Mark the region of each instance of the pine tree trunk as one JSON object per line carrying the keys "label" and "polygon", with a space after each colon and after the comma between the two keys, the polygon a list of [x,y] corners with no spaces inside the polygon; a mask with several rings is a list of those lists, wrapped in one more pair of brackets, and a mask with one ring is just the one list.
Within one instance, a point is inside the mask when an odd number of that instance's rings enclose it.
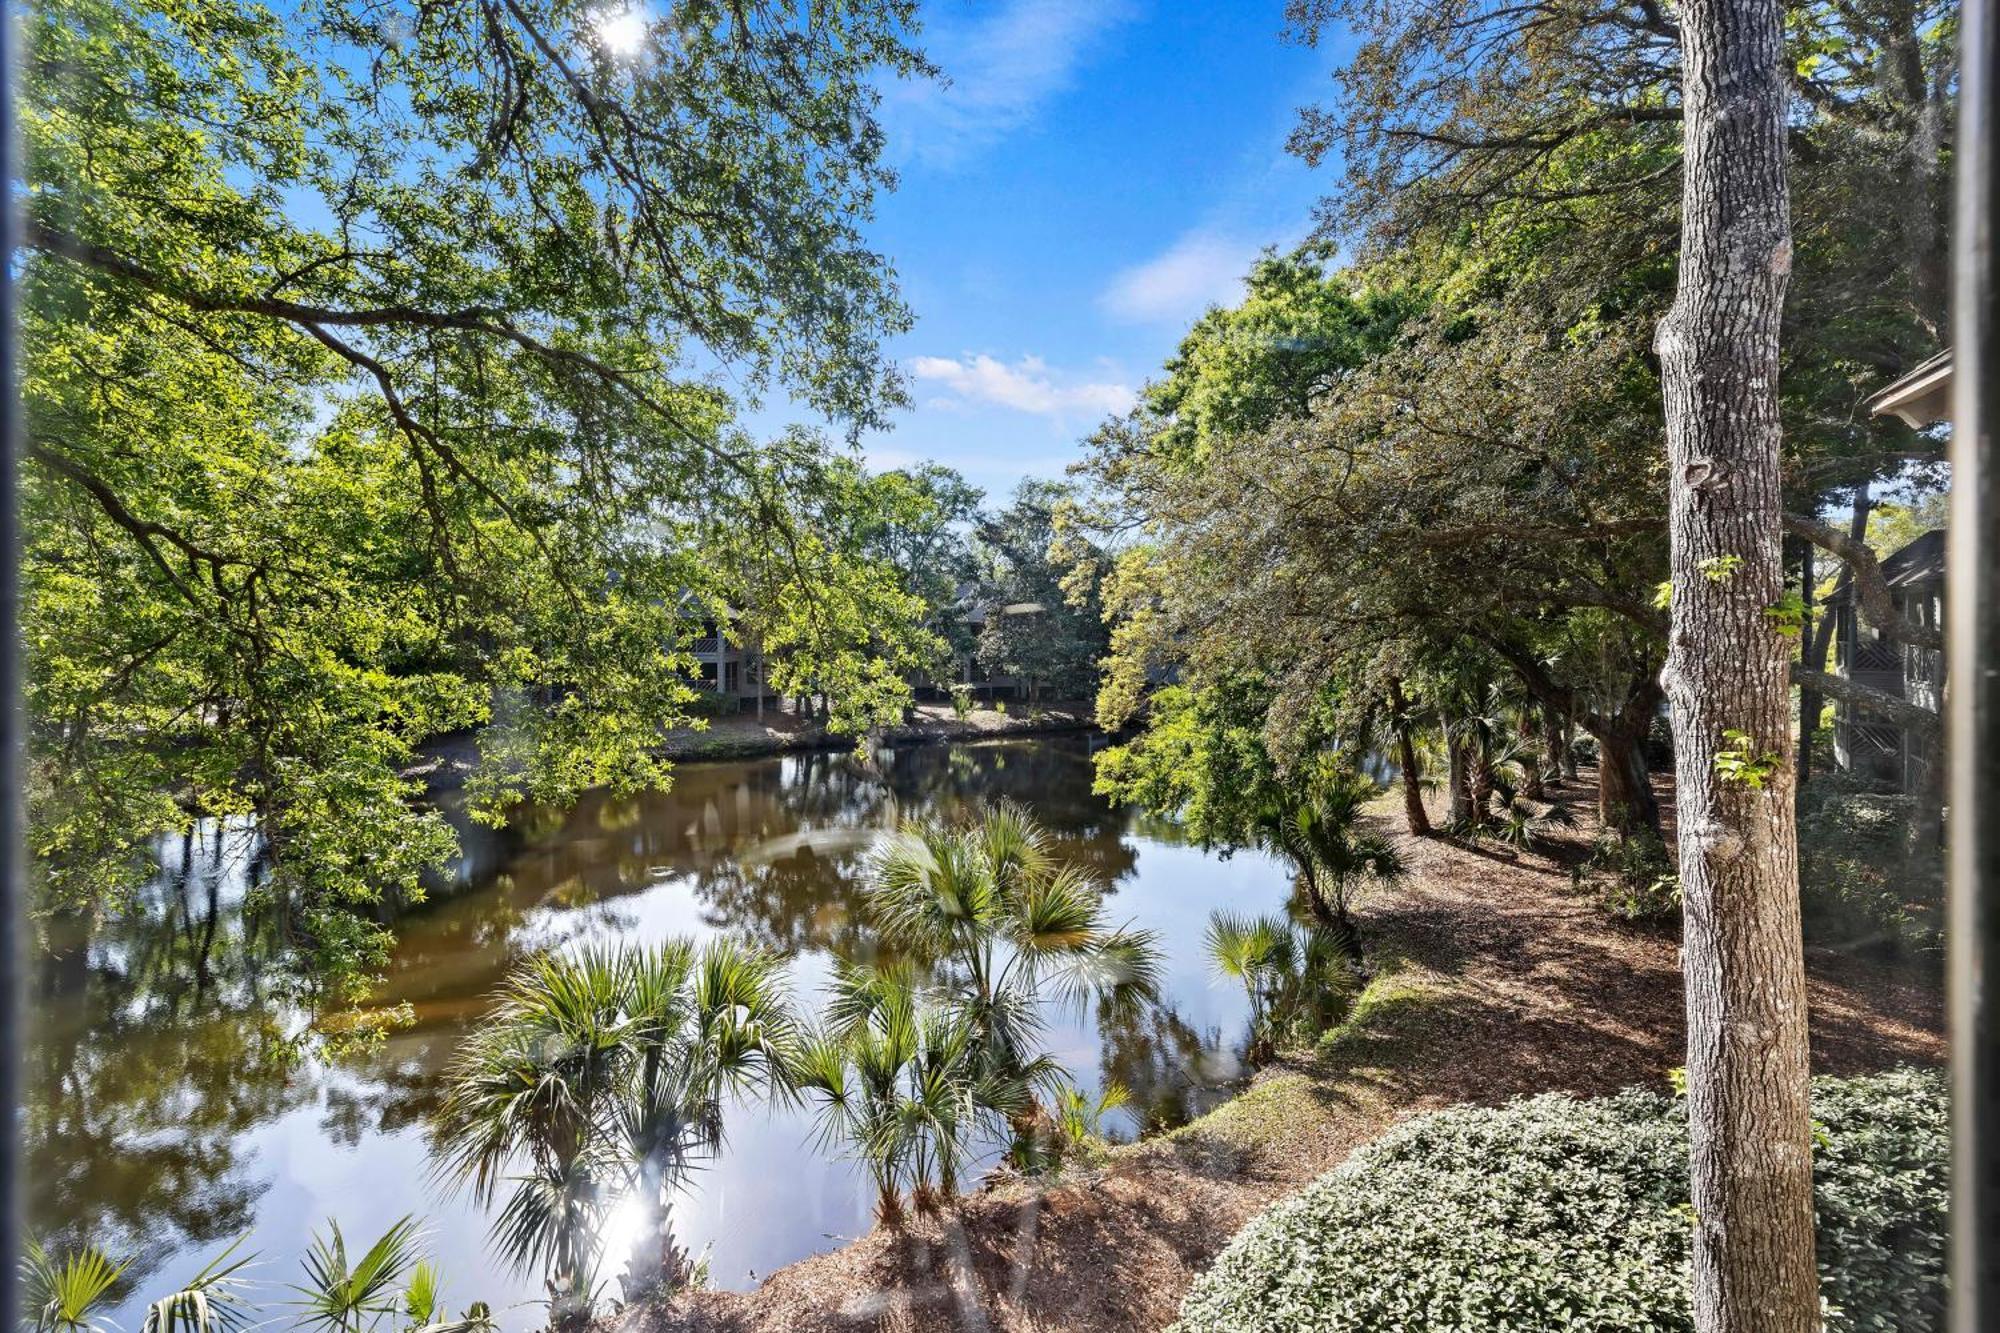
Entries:
{"label": "pine tree trunk", "polygon": [[[1677,298],[1658,332],[1669,453],[1672,619],[1665,685],[1674,708],[1687,1009],[1695,1326],[1704,1333],[1807,1333],[1820,1325],[1814,1248],[1805,985],[1798,910],[1787,641],[1764,612],[1782,596],[1777,375],[1781,311],[1791,254],[1786,174],[1783,18],[1779,0],[1685,0],[1680,7],[1684,107],[1683,226]],[[1717,769],[1724,751],[1740,770],[1734,778]]]}

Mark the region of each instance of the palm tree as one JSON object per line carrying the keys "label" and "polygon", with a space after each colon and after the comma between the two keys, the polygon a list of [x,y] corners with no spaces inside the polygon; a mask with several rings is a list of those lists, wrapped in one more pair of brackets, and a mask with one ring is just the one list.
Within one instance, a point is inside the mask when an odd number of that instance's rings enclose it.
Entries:
{"label": "palm tree", "polygon": [[1376,785],[1364,776],[1342,768],[1318,775],[1301,793],[1287,793],[1260,811],[1257,821],[1262,843],[1292,861],[1308,906],[1354,964],[1362,958],[1359,933],[1351,915],[1352,904],[1366,883],[1392,884],[1406,872],[1401,852],[1390,842],[1361,823],[1363,806],[1378,793]]}
{"label": "palm tree", "polygon": [[1204,944],[1214,972],[1243,984],[1251,1005],[1251,1061],[1258,1064],[1272,1057],[1281,1041],[1315,1035],[1343,1017],[1356,988],[1356,973],[1338,934],[1322,926],[1303,927],[1283,916],[1244,917],[1219,910],[1211,914]]}
{"label": "palm tree", "polygon": [[[417,1257],[418,1226],[407,1216],[392,1225],[359,1259],[350,1262],[339,1225],[329,1220],[327,1237],[315,1234],[305,1262],[306,1282],[291,1289],[298,1294],[296,1326],[334,1333],[363,1333],[402,1313],[404,1333],[495,1333],[496,1326],[485,1303],[474,1303],[458,1321],[445,1319],[436,1266]],[[20,1267],[27,1325],[39,1333],[102,1333],[113,1326],[96,1313],[129,1263],[112,1261],[96,1246],[86,1246],[57,1262],[32,1240]],[[240,1275],[256,1256],[235,1254],[245,1240],[240,1236],[177,1290],[148,1305],[141,1333],[246,1333],[257,1310]],[[400,1294],[394,1288],[406,1272],[410,1282]]]}
{"label": "palm tree", "polygon": [[682,940],[635,951],[628,956],[630,1039],[639,1048],[637,1066],[618,1101],[619,1142],[645,1208],[645,1220],[622,1281],[627,1298],[684,1288],[694,1275],[685,1250],[675,1243],[671,1227],[672,1196],[697,1160],[718,1150],[723,1140],[723,1101],[729,1097],[746,1098],[786,1089],[797,1037],[781,964],[774,956],[716,941],[696,952]]}
{"label": "palm tree", "polygon": [[[325,1237],[315,1231],[305,1260],[306,1282],[291,1289],[298,1294],[299,1326],[323,1333],[368,1333],[405,1304],[405,1296],[396,1289],[406,1274],[423,1267],[418,1258],[419,1227],[415,1219],[407,1215],[390,1226],[358,1259],[350,1260],[339,1223],[329,1218]],[[434,1269],[424,1279],[434,1287]]]}
{"label": "palm tree", "polygon": [[107,1326],[96,1313],[131,1261],[114,1261],[95,1245],[86,1245],[56,1260],[36,1241],[30,1240],[19,1266],[25,1321],[38,1333],[105,1333]]}
{"label": "palm tree", "polygon": [[1499,814],[1495,835],[1502,843],[1522,851],[1532,850],[1557,829],[1573,827],[1575,821],[1567,808],[1559,804],[1538,805],[1525,798],[1517,797],[1509,800]]}
{"label": "palm tree", "polygon": [[[101,1333],[113,1326],[98,1313],[131,1261],[113,1261],[100,1248],[89,1244],[56,1260],[37,1242],[30,1240],[20,1266],[25,1323],[38,1333]],[[247,1326],[252,1309],[244,1297],[244,1284],[238,1275],[255,1255],[231,1259],[244,1240],[237,1238],[182,1287],[148,1306],[142,1333],[238,1333]]]}
{"label": "palm tree", "polygon": [[1062,1145],[1061,1159],[1066,1161],[1091,1152],[1101,1152],[1105,1142],[1105,1120],[1112,1113],[1130,1104],[1129,1090],[1117,1082],[1106,1082],[1094,1099],[1079,1088],[1071,1086],[1063,1090],[1054,1109],[1054,1118],[1057,1134]]}
{"label": "palm tree", "polygon": [[670,943],[531,959],[508,978],[497,1009],[458,1053],[432,1133],[437,1170],[489,1204],[508,1182],[512,1186],[493,1231],[504,1253],[518,1267],[544,1266],[554,1321],[568,1324],[586,1316],[594,1298],[601,1224],[607,1207],[627,1191],[636,1191],[648,1216],[626,1274],[627,1298],[683,1284],[693,1271],[672,1239],[667,1210],[693,1161],[721,1145],[723,1098],[784,1086],[795,1036],[779,960],[733,942]]}
{"label": "palm tree", "polygon": [[588,1305],[599,1210],[615,1165],[605,1147],[617,1083],[633,1052],[620,959],[608,951],[591,950],[569,957],[542,956],[526,961],[504,983],[497,1008],[457,1053],[433,1131],[434,1161],[442,1177],[469,1186],[479,1204],[489,1205],[505,1182],[513,1190],[494,1226],[495,1239],[517,1269],[543,1262],[555,1320],[560,1322]]}
{"label": "palm tree", "polygon": [[[1080,868],[1056,862],[1047,833],[1018,806],[1002,804],[968,827],[954,828],[931,822],[914,824],[883,837],[870,855],[867,909],[888,943],[935,967],[941,996],[965,1018],[981,1077],[1052,1093],[1062,1086],[1061,1070],[1040,1048],[1047,1001],[1126,1007],[1157,994],[1157,944],[1152,933],[1111,927],[1100,888]],[[1017,1162],[1032,1166],[1040,1103],[1029,1094],[1015,1120]]]}
{"label": "palm tree", "polygon": [[254,1253],[231,1259],[246,1237],[238,1237],[178,1290],[153,1302],[147,1309],[141,1333],[236,1333],[248,1327],[253,1308],[246,1296],[246,1283],[237,1275],[256,1258]]}
{"label": "palm tree", "polygon": [[873,968],[844,964],[837,970],[827,1011],[827,1025],[804,1042],[795,1072],[797,1087],[819,1102],[822,1143],[839,1143],[866,1166],[875,1189],[877,1219],[892,1226],[900,1221],[905,1193],[922,1212],[955,1195],[983,1126],[1003,1126],[1024,1111],[1028,1098],[1021,1080],[984,1070],[972,1013],[946,998],[924,996],[916,970],[908,966]]}

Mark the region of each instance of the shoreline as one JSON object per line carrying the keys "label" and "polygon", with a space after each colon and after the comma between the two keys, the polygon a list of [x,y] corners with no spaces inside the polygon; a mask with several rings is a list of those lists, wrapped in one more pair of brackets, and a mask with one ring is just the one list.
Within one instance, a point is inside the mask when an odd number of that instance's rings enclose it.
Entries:
{"label": "shoreline", "polygon": [[[972,709],[962,719],[944,704],[918,704],[914,721],[857,736],[833,733],[822,724],[772,710],[762,720],[748,713],[711,719],[704,728],[678,728],[665,734],[654,752],[675,763],[753,759],[787,754],[852,750],[862,742],[895,746],[977,742],[1062,734],[1101,733],[1089,704],[1065,702],[1004,712],[988,708]],[[462,731],[431,739],[420,748],[420,759],[403,770],[404,777],[423,781],[430,794],[460,789],[477,766],[478,731]]]}
{"label": "shoreline", "polygon": [[[1595,823],[1593,790],[1586,781],[1556,795],[1577,814],[1578,826],[1534,851],[1508,855],[1438,837],[1411,839],[1383,803],[1374,816],[1411,858],[1411,874],[1402,889],[1371,895],[1358,912],[1378,971],[1345,1023],[1316,1047],[1274,1060],[1237,1096],[1187,1125],[1114,1149],[1102,1166],[1053,1182],[1014,1181],[966,1194],[936,1217],[912,1217],[901,1231],[882,1229],[775,1270],[748,1292],[704,1291],[597,1320],[593,1333],[944,1333],[1150,1333],[1173,1322],[1184,1291],[1243,1225],[1406,1118],[1457,1104],[1493,1105],[1545,1090],[1595,1097],[1634,1085],[1662,1085],[1685,1057],[1684,1006],[1675,931],[1617,925],[1569,886],[1568,865],[1587,853]],[[1851,1074],[1944,1060],[1941,993],[1918,967],[1872,962],[1809,945],[1814,1072]]]}

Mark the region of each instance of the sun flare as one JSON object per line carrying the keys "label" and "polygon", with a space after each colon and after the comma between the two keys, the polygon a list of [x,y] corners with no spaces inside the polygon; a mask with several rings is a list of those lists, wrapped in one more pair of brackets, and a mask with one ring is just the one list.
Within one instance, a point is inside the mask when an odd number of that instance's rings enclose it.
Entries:
{"label": "sun flare", "polygon": [[638,54],[647,40],[647,24],[644,12],[636,7],[607,11],[599,15],[595,22],[597,40],[607,53],[620,58],[629,58]]}

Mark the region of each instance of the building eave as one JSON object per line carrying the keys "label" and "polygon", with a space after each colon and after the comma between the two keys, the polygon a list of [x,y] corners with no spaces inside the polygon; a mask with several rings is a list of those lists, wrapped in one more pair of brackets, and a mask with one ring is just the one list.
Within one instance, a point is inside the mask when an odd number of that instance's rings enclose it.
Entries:
{"label": "building eave", "polygon": [[1896,416],[1914,429],[1921,429],[1940,422],[1949,422],[1952,414],[1953,359],[1951,350],[1947,349],[1926,361],[1867,400],[1865,405],[1869,413],[1876,416]]}

